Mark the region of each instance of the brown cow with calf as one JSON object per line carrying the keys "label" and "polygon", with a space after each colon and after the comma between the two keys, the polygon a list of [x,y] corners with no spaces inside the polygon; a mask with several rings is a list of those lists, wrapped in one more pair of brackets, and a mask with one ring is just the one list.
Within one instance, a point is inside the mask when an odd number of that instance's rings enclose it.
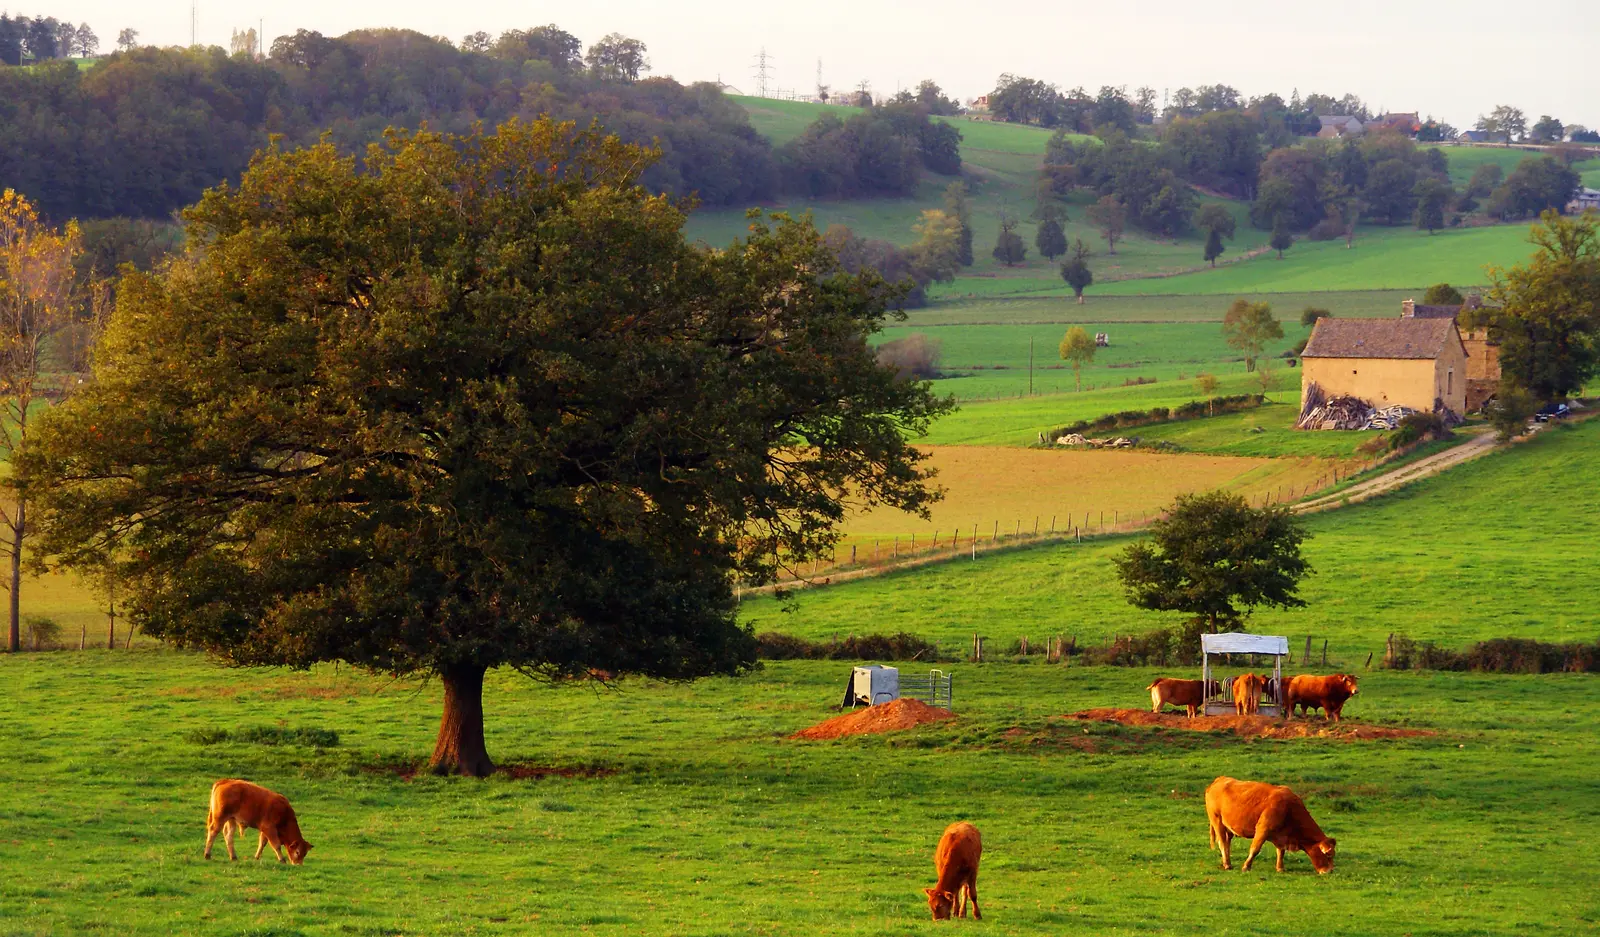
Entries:
{"label": "brown cow with calf", "polygon": [[1221,851],[1221,869],[1231,870],[1230,844],[1234,836],[1251,837],[1251,848],[1241,869],[1248,871],[1264,844],[1269,841],[1277,848],[1276,871],[1284,871],[1283,856],[1285,851],[1304,851],[1319,874],[1325,874],[1333,869],[1336,841],[1326,836],[1309,813],[1300,797],[1287,787],[1239,780],[1224,776],[1216,779],[1205,791],[1205,804],[1209,828],[1209,845]]}
{"label": "brown cow with calf", "polygon": [[235,834],[242,836],[245,827],[256,828],[260,834],[255,859],[259,860],[264,849],[269,843],[280,862],[288,861],[298,866],[312,847],[301,834],[294,811],[284,796],[247,781],[235,779],[221,779],[214,783],[210,796],[204,857],[210,859],[213,841],[220,831],[223,835],[230,860],[236,860],[233,842]]}
{"label": "brown cow with calf", "polygon": [[959,821],[949,825],[943,833],[935,852],[936,883],[933,888],[924,889],[934,920],[947,920],[953,916],[965,918],[966,914],[966,903],[969,898],[974,918],[981,920],[976,891],[976,881],[982,849],[980,832],[971,823]]}
{"label": "brown cow with calf", "polygon": [[1349,674],[1334,674],[1329,676],[1300,675],[1290,678],[1287,685],[1286,703],[1289,713],[1294,713],[1297,707],[1302,707],[1307,718],[1313,708],[1326,709],[1327,717],[1336,722],[1341,720],[1342,708],[1346,701],[1358,693],[1357,678]]}

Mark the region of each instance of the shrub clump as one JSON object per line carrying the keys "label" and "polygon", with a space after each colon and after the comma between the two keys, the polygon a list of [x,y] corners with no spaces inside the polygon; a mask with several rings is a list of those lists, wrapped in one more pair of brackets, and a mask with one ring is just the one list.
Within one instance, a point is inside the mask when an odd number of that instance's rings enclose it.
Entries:
{"label": "shrub clump", "polygon": [[853,635],[840,639],[818,642],[775,632],[757,634],[758,658],[769,660],[856,660],[935,661],[943,660],[936,645],[918,636],[902,632],[893,634]]}
{"label": "shrub clump", "polygon": [[1520,638],[1499,638],[1476,643],[1464,651],[1454,651],[1426,641],[1418,642],[1403,636],[1394,636],[1386,666],[1399,670],[1432,670],[1519,674],[1532,674],[1566,672],[1600,673],[1600,641],[1589,643],[1555,644]]}
{"label": "shrub clump", "polygon": [[1194,663],[1193,656],[1183,651],[1180,634],[1170,629],[1159,629],[1142,634],[1117,636],[1110,644],[1083,648],[1080,655],[1084,663],[1114,666],[1144,666]]}
{"label": "shrub clump", "polygon": [[188,733],[187,740],[203,746],[231,742],[272,746],[283,745],[302,745],[321,748],[337,747],[339,743],[338,733],[332,730],[302,727],[255,726],[231,731],[224,729],[198,729]]}
{"label": "shrub clump", "polygon": [[1053,430],[1046,434],[1047,443],[1053,444],[1063,436],[1074,434],[1083,435],[1101,433],[1116,430],[1256,408],[1266,402],[1265,396],[1260,394],[1243,394],[1234,396],[1216,397],[1202,401],[1191,401],[1174,408],[1156,407],[1146,411],[1124,411],[1085,421],[1081,421]]}
{"label": "shrub clump", "polygon": [[1451,439],[1453,435],[1440,414],[1432,412],[1416,412],[1403,417],[1395,431],[1388,438],[1388,447],[1391,452],[1415,443]]}
{"label": "shrub clump", "polygon": [[26,634],[24,642],[31,650],[38,651],[54,649],[59,645],[63,627],[55,620],[47,617],[29,616],[22,621]]}

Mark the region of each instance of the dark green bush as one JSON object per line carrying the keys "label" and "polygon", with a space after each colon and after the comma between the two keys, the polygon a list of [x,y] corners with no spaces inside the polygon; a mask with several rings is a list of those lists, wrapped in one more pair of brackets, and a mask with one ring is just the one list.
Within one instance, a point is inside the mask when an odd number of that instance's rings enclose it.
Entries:
{"label": "dark green bush", "polygon": [[224,729],[198,729],[190,732],[187,736],[188,741],[197,744],[208,745],[232,742],[273,746],[282,745],[303,745],[322,748],[336,747],[339,743],[338,733],[332,730],[302,727],[254,726],[232,731]]}
{"label": "dark green bush", "polygon": [[902,632],[894,634],[852,635],[842,639],[818,642],[775,632],[757,634],[758,658],[769,660],[880,660],[929,662],[950,659],[941,656],[936,645],[917,636]]}
{"label": "dark green bush", "polygon": [[1440,647],[1431,642],[1418,642],[1403,636],[1393,638],[1393,652],[1388,664],[1392,669],[1462,671],[1529,674],[1567,672],[1600,673],[1600,641],[1593,643],[1552,644],[1524,638],[1500,638],[1476,643],[1464,651],[1455,651]]}

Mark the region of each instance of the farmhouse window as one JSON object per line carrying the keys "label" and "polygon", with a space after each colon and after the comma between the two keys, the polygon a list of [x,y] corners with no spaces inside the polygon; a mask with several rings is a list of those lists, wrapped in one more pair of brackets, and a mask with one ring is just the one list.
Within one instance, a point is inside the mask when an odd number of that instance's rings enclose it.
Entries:
{"label": "farmhouse window", "polygon": [[1447,370],[1447,386],[1446,393],[1448,395],[1453,393],[1453,368]]}

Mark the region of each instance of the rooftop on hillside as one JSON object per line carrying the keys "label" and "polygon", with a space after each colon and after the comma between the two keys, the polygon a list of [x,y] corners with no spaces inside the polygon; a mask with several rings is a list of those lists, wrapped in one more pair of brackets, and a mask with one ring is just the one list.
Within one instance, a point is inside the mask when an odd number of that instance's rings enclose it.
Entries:
{"label": "rooftop on hillside", "polygon": [[1374,358],[1431,359],[1439,357],[1447,342],[1460,340],[1453,318],[1347,319],[1323,318],[1318,320],[1302,357],[1309,358]]}

